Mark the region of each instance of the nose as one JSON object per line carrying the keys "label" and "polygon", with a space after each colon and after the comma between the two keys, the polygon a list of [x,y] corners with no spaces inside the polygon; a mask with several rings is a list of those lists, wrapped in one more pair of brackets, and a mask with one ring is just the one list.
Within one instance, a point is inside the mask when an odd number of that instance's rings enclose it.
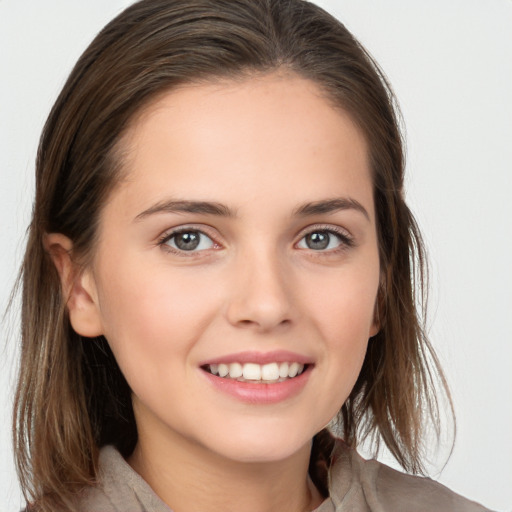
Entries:
{"label": "nose", "polygon": [[292,293],[293,289],[290,272],[286,267],[286,263],[276,254],[262,252],[258,254],[244,255],[237,264],[237,268],[230,275],[231,285],[231,293],[227,310],[227,319],[233,326],[252,329],[258,332],[267,332],[290,324],[294,319],[294,310]]}

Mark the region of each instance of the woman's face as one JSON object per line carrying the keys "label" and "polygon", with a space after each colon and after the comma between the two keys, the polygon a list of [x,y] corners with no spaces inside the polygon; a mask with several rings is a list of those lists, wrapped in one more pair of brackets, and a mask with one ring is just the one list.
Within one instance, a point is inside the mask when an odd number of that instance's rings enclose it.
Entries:
{"label": "woman's face", "polygon": [[190,445],[236,461],[274,461],[297,452],[336,415],[354,385],[364,359],[368,338],[377,333],[374,312],[380,274],[372,186],[365,139],[347,114],[332,107],[314,83],[290,74],[274,74],[257,78],[184,87],[162,96],[143,113],[125,137],[125,179],[116,187],[101,214],[97,250],[86,277],[97,320],[132,390],[139,435],[159,441]]}

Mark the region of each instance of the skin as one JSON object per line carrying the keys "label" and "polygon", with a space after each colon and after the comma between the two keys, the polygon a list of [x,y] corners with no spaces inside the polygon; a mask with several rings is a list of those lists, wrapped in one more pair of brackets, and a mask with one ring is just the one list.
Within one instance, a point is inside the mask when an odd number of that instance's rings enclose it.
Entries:
{"label": "skin", "polygon": [[[365,138],[348,115],[328,102],[314,83],[283,71],[255,78],[186,86],[163,95],[139,116],[122,141],[126,151],[125,178],[114,190],[101,215],[97,244],[91,265],[77,277],[65,249],[73,249],[70,241],[55,233],[47,238],[69,299],[70,319],[75,330],[85,336],[105,335],[131,387],[139,440],[129,462],[174,511],[205,510],[287,511],[312,510],[323,500],[306,476],[311,440],[337,413],[356,382],[370,337],[378,331],[374,313],[380,274],[372,185]],[[205,360],[249,350],[261,353],[285,349],[308,357],[313,363],[307,382],[297,395],[275,404],[249,404],[227,395],[210,384],[199,364]],[[232,215],[161,210],[164,202],[181,200],[217,202],[229,209]],[[178,251],[172,230],[182,227],[206,233],[197,251]],[[296,213],[302,205],[341,198],[350,206],[332,211]],[[338,230],[342,236],[330,233],[328,248],[309,248],[306,234]]]}

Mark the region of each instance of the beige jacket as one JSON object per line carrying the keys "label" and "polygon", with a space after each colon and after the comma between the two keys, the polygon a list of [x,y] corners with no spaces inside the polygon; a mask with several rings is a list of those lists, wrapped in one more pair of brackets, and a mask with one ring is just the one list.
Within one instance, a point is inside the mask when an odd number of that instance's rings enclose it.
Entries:
{"label": "beige jacket", "polygon": [[[392,469],[374,460],[366,461],[342,443],[338,443],[335,449],[329,480],[330,497],[323,502],[314,512],[489,512],[487,509],[454,493],[442,485],[430,479],[407,475]],[[100,487],[87,490],[80,500],[80,509],[84,512],[172,512],[170,508],[154,493],[150,487],[125,461],[115,448],[109,446],[102,449],[100,455]]]}

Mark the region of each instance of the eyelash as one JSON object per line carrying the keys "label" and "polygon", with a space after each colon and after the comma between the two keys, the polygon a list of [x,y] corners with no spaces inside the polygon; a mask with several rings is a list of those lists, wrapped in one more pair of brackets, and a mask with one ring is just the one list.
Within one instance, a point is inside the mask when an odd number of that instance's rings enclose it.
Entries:
{"label": "eyelash", "polygon": [[309,227],[301,233],[299,242],[309,235],[316,233],[323,233],[335,236],[339,241],[339,246],[333,249],[327,250],[323,250],[303,249],[306,250],[310,250],[315,256],[339,254],[355,246],[355,242],[353,238],[346,230],[331,225],[315,226]]}
{"label": "eyelash", "polygon": [[[328,225],[330,226],[313,226],[308,228],[301,233],[299,240],[295,245],[302,241],[306,237],[315,233],[323,233],[333,235],[338,239],[340,243],[339,247],[327,250],[301,249],[299,250],[308,250],[317,255],[337,254],[355,246],[355,242],[351,235],[345,230]],[[175,229],[162,235],[159,239],[157,244],[165,250],[183,257],[193,257],[209,249],[187,251],[171,247],[168,242],[177,236],[184,233],[197,233],[210,239],[215,249],[222,247],[210,235],[203,230],[192,226],[186,226],[181,228]]]}
{"label": "eyelash", "polygon": [[162,235],[158,241],[158,245],[162,247],[165,250],[174,254],[185,257],[192,257],[197,256],[198,253],[203,251],[198,251],[190,250],[192,251],[180,250],[180,249],[171,247],[168,243],[170,241],[174,238],[181,234],[188,233],[197,233],[210,239],[212,243],[215,248],[219,248],[221,245],[215,242],[214,238],[207,233],[203,230],[192,226],[186,226],[184,227],[175,229]]}

